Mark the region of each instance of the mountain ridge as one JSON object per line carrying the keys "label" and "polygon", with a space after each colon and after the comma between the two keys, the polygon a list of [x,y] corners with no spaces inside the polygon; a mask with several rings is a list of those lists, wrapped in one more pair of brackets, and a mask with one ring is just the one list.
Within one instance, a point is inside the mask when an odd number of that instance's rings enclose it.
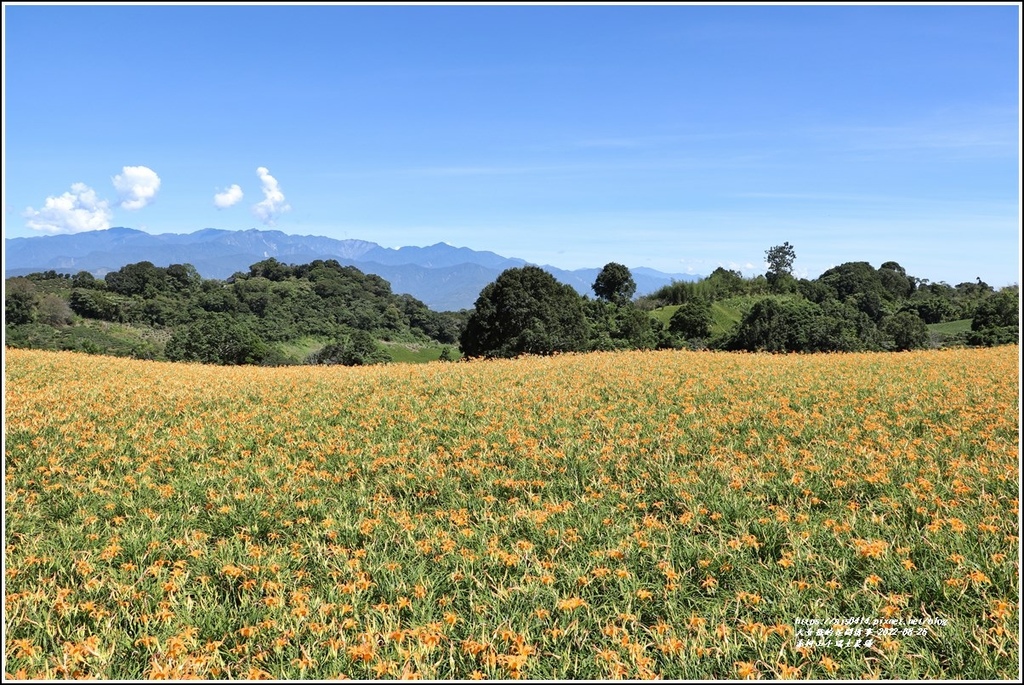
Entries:
{"label": "mountain ridge", "polygon": [[[203,278],[226,279],[236,272],[247,271],[250,265],[271,257],[288,264],[308,263],[317,259],[332,259],[386,279],[395,293],[408,293],[438,312],[472,308],[481,290],[504,270],[530,264],[526,260],[439,242],[425,247],[407,246],[389,249],[371,241],[356,239],[338,239],[314,235],[295,235],[276,230],[249,229],[236,231],[206,227],[193,232],[152,234],[134,228],[114,227],[109,229],[63,235],[5,238],[5,278],[50,270],[73,274],[83,270],[100,277],[127,264],[148,261],[163,268],[172,264],[192,264]],[[637,295],[647,294],[673,281],[696,280],[700,276],[664,273],[645,267],[631,269],[637,285]],[[591,287],[601,267],[567,270],[549,265],[538,265],[582,294],[592,294]]]}

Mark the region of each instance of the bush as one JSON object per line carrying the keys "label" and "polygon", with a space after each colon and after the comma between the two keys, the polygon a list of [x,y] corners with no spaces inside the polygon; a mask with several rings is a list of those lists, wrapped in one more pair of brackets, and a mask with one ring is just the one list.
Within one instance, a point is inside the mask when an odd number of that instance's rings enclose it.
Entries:
{"label": "bush", "polygon": [[692,300],[681,305],[671,318],[669,324],[669,330],[687,339],[706,339],[710,334],[713,321],[710,304],[704,300]]}
{"label": "bush", "polygon": [[221,314],[208,314],[199,320],[176,331],[168,342],[164,352],[171,361],[193,361],[216,364],[233,365],[261,363],[271,350],[249,325],[229,316]]}
{"label": "bush", "polygon": [[389,363],[392,357],[373,338],[369,333],[357,329],[347,336],[325,347],[309,356],[308,363],[316,365],[337,365],[354,366]]}

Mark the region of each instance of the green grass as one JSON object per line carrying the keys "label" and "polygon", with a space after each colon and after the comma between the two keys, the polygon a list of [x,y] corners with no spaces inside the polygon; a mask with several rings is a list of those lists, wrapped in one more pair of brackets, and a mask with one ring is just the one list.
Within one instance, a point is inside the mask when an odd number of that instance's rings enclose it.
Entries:
{"label": "green grass", "polygon": [[[711,311],[713,322],[711,330],[712,335],[727,333],[742,319],[742,311],[732,299],[713,303],[711,307]],[[662,323],[667,328],[671,319],[681,305],[671,305],[656,309],[650,312],[651,316]]]}
{"label": "green grass", "polygon": [[972,319],[963,319],[958,321],[945,322],[937,324],[930,324],[927,326],[931,346],[937,348],[962,346],[965,342],[971,330]]}
{"label": "green grass", "polygon": [[328,343],[323,340],[312,337],[305,337],[290,341],[273,343],[272,346],[275,349],[286,359],[297,364],[304,363],[307,357],[311,354],[323,348]]}
{"label": "green grass", "polygon": [[972,319],[961,319],[961,320],[946,322],[935,324],[929,324],[927,327],[930,332],[940,333],[946,335],[954,335],[967,332],[971,330]]}
{"label": "green grass", "polygon": [[[421,344],[381,342],[385,349],[391,356],[395,363],[424,363],[436,361],[440,358],[444,346],[436,344]],[[459,354],[455,346],[449,346],[455,354]]]}

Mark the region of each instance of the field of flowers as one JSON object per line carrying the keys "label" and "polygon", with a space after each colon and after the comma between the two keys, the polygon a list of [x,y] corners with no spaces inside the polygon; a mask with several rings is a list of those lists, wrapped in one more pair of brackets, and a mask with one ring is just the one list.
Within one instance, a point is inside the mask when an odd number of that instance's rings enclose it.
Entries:
{"label": "field of flowers", "polygon": [[5,375],[5,673],[8,678],[70,678],[476,679],[1015,678],[1019,675],[1019,350],[1015,347],[906,353],[784,356],[664,351],[572,355],[504,361],[353,368],[224,368],[7,349]]}

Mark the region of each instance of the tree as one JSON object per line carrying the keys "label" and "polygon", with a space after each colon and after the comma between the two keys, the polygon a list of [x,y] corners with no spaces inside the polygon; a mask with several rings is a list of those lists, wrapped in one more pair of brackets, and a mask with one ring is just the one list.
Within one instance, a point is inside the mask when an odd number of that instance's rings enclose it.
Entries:
{"label": "tree", "polygon": [[11,278],[6,282],[5,291],[5,325],[17,325],[31,323],[35,320],[37,311],[37,291],[35,285],[29,280],[25,278]]}
{"label": "tree", "polygon": [[827,270],[819,277],[818,282],[832,289],[839,301],[852,303],[856,308],[870,316],[875,322],[879,322],[885,313],[885,301],[891,299],[891,295],[886,289],[879,273],[867,262],[847,262]]}
{"label": "tree", "polygon": [[669,330],[689,340],[706,338],[710,335],[712,322],[711,308],[708,302],[704,300],[693,300],[680,306],[670,319]]}
{"label": "tree", "polygon": [[971,329],[976,331],[988,328],[1019,326],[1019,317],[1020,305],[1018,292],[1014,289],[1007,288],[985,299],[978,307],[972,320]]}
{"label": "tree", "polygon": [[95,288],[100,286],[103,282],[97,280],[90,272],[82,270],[75,274],[71,279],[71,284],[73,288]]}
{"label": "tree", "polygon": [[662,323],[636,306],[622,306],[600,300],[585,300],[584,309],[588,324],[590,339],[586,349],[595,350],[634,349],[654,349],[661,340]]}
{"label": "tree", "polygon": [[744,289],[744,281],[741,272],[734,270],[729,270],[722,267],[717,267],[704,281],[709,292],[712,301],[724,299],[728,297],[741,294]]}
{"label": "tree", "polygon": [[892,261],[884,262],[879,268],[878,272],[882,285],[892,298],[897,299],[904,299],[909,297],[913,294],[915,287],[914,280],[910,277],[908,277],[904,268],[896,262]]}
{"label": "tree", "polygon": [[893,339],[894,349],[901,351],[922,348],[927,345],[929,338],[927,326],[921,318],[912,312],[908,311],[901,311],[883,320],[881,327],[884,332]]}
{"label": "tree", "polygon": [[998,293],[988,297],[978,306],[971,324],[971,331],[967,337],[967,343],[974,345],[992,346],[1019,342],[1019,313],[1020,309],[1019,290],[1015,287],[1003,289]]}
{"label": "tree", "polygon": [[769,297],[756,302],[737,326],[727,344],[728,349],[739,350],[777,352],[797,352],[814,351],[813,332],[821,311],[818,305],[808,301]]}
{"label": "tree", "polygon": [[91,318],[115,322],[123,321],[125,317],[122,305],[109,294],[103,291],[81,288],[76,288],[71,291],[69,298],[69,306],[74,313],[86,318]]}
{"label": "tree", "polygon": [[184,293],[192,293],[197,291],[200,287],[202,283],[202,278],[194,266],[190,264],[172,264],[166,268],[166,273],[167,281],[173,290]]}
{"label": "tree", "polygon": [[230,316],[223,314],[206,314],[197,321],[176,331],[166,345],[165,354],[171,361],[194,361],[215,364],[236,365],[260,363],[269,353],[269,348],[250,326]]}
{"label": "tree", "polygon": [[618,304],[629,302],[636,290],[636,284],[629,269],[624,265],[612,262],[605,265],[597,277],[592,287],[597,297]]}
{"label": "tree", "polygon": [[768,265],[768,269],[765,275],[771,287],[775,290],[787,277],[791,277],[793,263],[796,257],[795,248],[787,242],[780,246],[775,246],[766,251],[766,261]]}
{"label": "tree", "polygon": [[111,291],[125,295],[140,295],[151,297],[164,290],[166,278],[166,270],[155,266],[152,262],[143,261],[138,263],[128,264],[113,272],[107,273],[104,278],[107,286]]}
{"label": "tree", "polygon": [[391,357],[376,341],[369,332],[359,330],[355,330],[345,337],[324,347],[319,351],[310,355],[308,362],[312,364],[325,365],[339,365],[352,366],[382,364],[392,361]]}
{"label": "tree", "polygon": [[548,354],[585,349],[588,337],[588,328],[581,298],[572,287],[558,282],[551,274],[536,266],[507,269],[482,290],[460,338],[460,347],[467,357],[512,357],[522,354]]}
{"label": "tree", "polygon": [[59,326],[70,325],[73,321],[73,314],[66,300],[54,293],[47,293],[40,298],[38,305],[38,321],[55,327]]}

